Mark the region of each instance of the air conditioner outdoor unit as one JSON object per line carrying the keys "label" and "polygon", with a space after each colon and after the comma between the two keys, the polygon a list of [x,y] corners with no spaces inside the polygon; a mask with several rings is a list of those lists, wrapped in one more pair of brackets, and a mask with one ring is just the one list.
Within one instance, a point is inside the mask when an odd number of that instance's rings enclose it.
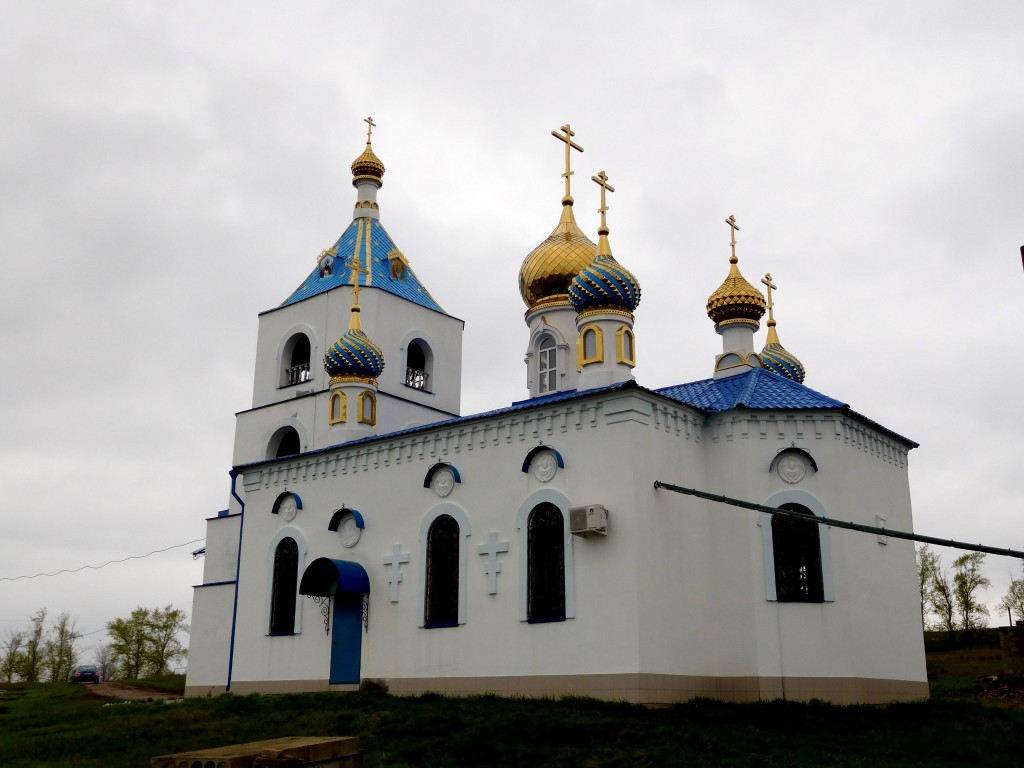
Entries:
{"label": "air conditioner outdoor unit", "polygon": [[570,509],[569,515],[570,533],[585,537],[596,534],[607,535],[608,531],[608,511],[603,505],[589,505]]}

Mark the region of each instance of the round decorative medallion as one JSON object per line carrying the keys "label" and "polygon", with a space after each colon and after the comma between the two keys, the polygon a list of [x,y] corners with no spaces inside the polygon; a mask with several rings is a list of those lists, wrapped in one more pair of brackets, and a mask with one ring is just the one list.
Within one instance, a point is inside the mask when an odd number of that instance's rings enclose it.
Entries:
{"label": "round decorative medallion", "polygon": [[347,512],[342,518],[338,528],[338,532],[343,546],[350,548],[355,546],[359,541],[361,534],[361,530],[353,514]]}
{"label": "round decorative medallion", "polygon": [[432,488],[439,497],[444,498],[451,494],[454,488],[454,476],[452,470],[447,467],[441,467],[435,471],[432,480]]}
{"label": "round decorative medallion", "polygon": [[533,469],[534,476],[540,481],[545,483],[551,480],[555,475],[557,468],[557,461],[555,455],[548,449],[537,454],[531,462]]}
{"label": "round decorative medallion", "polygon": [[278,512],[282,519],[290,523],[296,517],[298,509],[296,500],[293,495],[289,494],[282,498],[278,506]]}
{"label": "round decorative medallion", "polygon": [[804,478],[807,468],[806,459],[798,453],[789,453],[782,456],[777,463],[777,472],[781,479],[788,483],[793,484],[799,483]]}

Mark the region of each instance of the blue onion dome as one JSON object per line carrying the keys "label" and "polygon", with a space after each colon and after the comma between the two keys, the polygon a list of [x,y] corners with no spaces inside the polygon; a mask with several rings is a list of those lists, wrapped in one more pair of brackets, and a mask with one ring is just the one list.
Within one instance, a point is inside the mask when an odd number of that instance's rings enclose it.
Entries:
{"label": "blue onion dome", "polygon": [[324,369],[332,377],[332,382],[336,379],[372,380],[378,378],[386,365],[382,349],[360,328],[358,308],[354,308],[350,327],[343,336],[330,347],[324,355]]}
{"label": "blue onion dome", "polygon": [[611,253],[607,238],[608,228],[603,226],[599,231],[598,256],[572,280],[569,289],[569,300],[577,313],[592,309],[614,309],[632,312],[640,302],[640,286],[635,276],[618,262]]}
{"label": "blue onion dome", "polygon": [[767,369],[792,380],[801,383],[805,380],[806,372],[803,364],[780,344],[766,344],[761,353],[762,366]]}
{"label": "blue onion dome", "polygon": [[374,153],[370,142],[368,141],[362,154],[355,159],[351,165],[351,169],[353,176],[353,185],[356,185],[358,181],[369,179],[381,184],[385,169],[383,163]]}
{"label": "blue onion dome", "polygon": [[768,324],[768,335],[766,343],[761,353],[762,366],[767,369],[799,383],[803,383],[806,375],[806,370],[798,358],[783,347],[776,332],[774,319],[770,318]]}

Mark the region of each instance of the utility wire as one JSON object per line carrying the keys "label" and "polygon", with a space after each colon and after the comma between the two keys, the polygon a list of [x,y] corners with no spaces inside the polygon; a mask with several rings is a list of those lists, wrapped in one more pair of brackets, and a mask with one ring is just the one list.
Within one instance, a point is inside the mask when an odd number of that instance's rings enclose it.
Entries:
{"label": "utility wire", "polygon": [[46,573],[42,572],[31,575],[25,575],[9,577],[0,577],[0,582],[33,579],[41,577],[51,577],[67,573],[76,573],[86,569],[97,570],[101,569],[113,564],[116,564],[138,559],[143,559],[151,556],[157,554],[204,541],[204,539],[198,539],[156,550],[140,555],[130,556],[123,558],[109,561],[101,565],[84,565],[74,569],[64,569],[51,573]]}

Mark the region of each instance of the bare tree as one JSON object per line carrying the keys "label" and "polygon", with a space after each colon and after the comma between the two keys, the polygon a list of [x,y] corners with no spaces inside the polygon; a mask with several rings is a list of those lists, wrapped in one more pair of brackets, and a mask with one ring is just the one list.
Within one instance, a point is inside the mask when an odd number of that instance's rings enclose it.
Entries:
{"label": "bare tree", "polygon": [[917,566],[919,581],[919,590],[922,626],[922,630],[927,628],[927,615],[930,610],[933,588],[933,580],[941,565],[939,555],[931,551],[928,545],[924,544],[917,551]]}
{"label": "bare tree", "polygon": [[1011,579],[1008,591],[1001,599],[999,606],[1012,614],[1015,614],[1018,624],[1024,622],[1024,578],[1020,579]]}
{"label": "bare tree", "polygon": [[46,607],[40,609],[30,618],[30,628],[26,634],[21,655],[18,673],[25,682],[38,682],[42,671],[44,656],[44,627],[47,614]]}
{"label": "bare tree", "polygon": [[49,679],[54,682],[60,682],[68,680],[77,662],[78,655],[75,644],[82,635],[76,629],[76,622],[67,611],[57,616],[56,622],[51,629],[49,638],[46,642],[44,655],[45,665],[49,672]]}
{"label": "bare tree", "polygon": [[13,682],[21,665],[22,646],[25,639],[25,633],[9,628],[7,636],[0,647],[0,677],[7,683]]}
{"label": "bare tree", "polygon": [[977,597],[977,591],[991,586],[991,580],[982,574],[981,568],[985,555],[979,552],[971,552],[956,558],[953,563],[954,573],[953,577],[954,597],[960,625],[965,632],[987,625],[989,612],[987,606]]}
{"label": "bare tree", "polygon": [[100,643],[95,650],[95,662],[98,668],[101,679],[105,681],[112,679],[115,675],[115,666],[113,657],[111,647],[108,643]]}
{"label": "bare tree", "polygon": [[946,629],[951,640],[957,625],[957,615],[953,584],[945,568],[939,562],[935,571],[932,575],[931,590],[929,597],[929,605],[931,609],[940,619],[940,627]]}

